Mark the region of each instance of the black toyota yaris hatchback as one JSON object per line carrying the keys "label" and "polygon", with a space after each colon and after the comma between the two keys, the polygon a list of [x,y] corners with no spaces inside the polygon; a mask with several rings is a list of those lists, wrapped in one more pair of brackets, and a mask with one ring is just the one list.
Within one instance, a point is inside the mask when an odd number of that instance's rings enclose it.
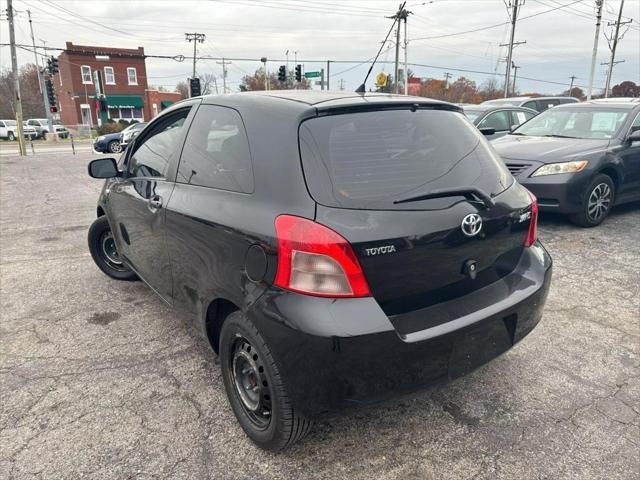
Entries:
{"label": "black toyota yaris hatchback", "polygon": [[99,199],[96,220],[89,230],[89,247],[97,266],[113,279],[143,280],[170,305],[192,313],[219,358],[229,403],[247,435],[262,448],[278,450],[303,437],[318,414],[367,403],[465,374],[509,349],[531,331],[540,320],[551,279],[551,259],[536,237],[537,204],[534,196],[517,183],[484,138],[456,106],[423,98],[365,94],[272,91],[196,98],[176,104],[154,119],[126,150],[118,164],[114,159],[95,159],[89,166],[90,176],[107,179]]}

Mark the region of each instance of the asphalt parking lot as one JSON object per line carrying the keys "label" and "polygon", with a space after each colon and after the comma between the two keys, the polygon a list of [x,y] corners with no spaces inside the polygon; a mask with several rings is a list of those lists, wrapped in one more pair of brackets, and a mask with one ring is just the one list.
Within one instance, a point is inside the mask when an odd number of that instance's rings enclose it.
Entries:
{"label": "asphalt parking lot", "polygon": [[0,368],[0,471],[3,478],[75,479],[80,478],[295,479],[442,479],[476,478],[480,479],[639,478],[640,469],[640,204],[617,208],[600,228],[582,230],[555,216],[542,216],[539,235],[554,258],[554,279],[544,319],[535,331],[513,350],[468,376],[429,392],[322,421],[302,443],[279,455],[259,451],[244,435],[228,406],[215,356],[183,316],[171,310],[142,283],[124,283],[109,279],[94,266],[86,245],[86,231],[95,216],[95,204],[101,183],[86,176],[87,151],[74,156],[56,152],[23,158],[0,157],[0,299],[1,303]]}

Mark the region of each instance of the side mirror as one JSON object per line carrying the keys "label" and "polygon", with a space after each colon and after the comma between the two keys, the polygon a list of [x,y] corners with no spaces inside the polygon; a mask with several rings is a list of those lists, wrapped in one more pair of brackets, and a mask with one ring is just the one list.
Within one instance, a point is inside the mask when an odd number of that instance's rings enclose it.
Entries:
{"label": "side mirror", "polygon": [[482,134],[486,136],[489,136],[495,134],[496,132],[495,128],[488,127],[484,127],[479,129]]}
{"label": "side mirror", "polygon": [[102,158],[91,161],[88,166],[88,173],[91,177],[99,179],[112,178],[120,176],[120,172],[118,171],[116,159],[112,158]]}
{"label": "side mirror", "polygon": [[635,142],[640,141],[640,129],[633,131],[627,138],[628,142],[632,143]]}

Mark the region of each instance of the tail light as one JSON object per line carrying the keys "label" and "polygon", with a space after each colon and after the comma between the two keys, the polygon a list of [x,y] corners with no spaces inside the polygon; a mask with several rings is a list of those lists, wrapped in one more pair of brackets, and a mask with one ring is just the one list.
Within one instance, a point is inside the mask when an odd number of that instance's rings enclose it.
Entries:
{"label": "tail light", "polygon": [[532,201],[531,210],[531,218],[528,233],[524,245],[525,247],[529,247],[533,245],[537,239],[537,230],[538,210],[538,206],[537,199],[534,194],[528,191]]}
{"label": "tail light", "polygon": [[357,258],[350,244],[340,235],[327,227],[310,220],[290,215],[279,215],[274,222],[278,244],[278,263],[275,284],[280,287],[305,294],[330,297],[362,297],[371,295],[368,284]]}

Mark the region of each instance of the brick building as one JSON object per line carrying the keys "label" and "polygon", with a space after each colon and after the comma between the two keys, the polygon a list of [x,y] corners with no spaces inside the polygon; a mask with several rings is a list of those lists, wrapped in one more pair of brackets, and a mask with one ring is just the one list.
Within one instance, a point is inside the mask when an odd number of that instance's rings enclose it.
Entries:
{"label": "brick building", "polygon": [[99,117],[96,107],[94,76],[96,70],[100,71],[104,92],[108,106],[108,117],[116,121],[120,119],[144,121],[151,118],[151,111],[144,106],[148,88],[144,49],[140,46],[136,49],[129,49],[75,45],[71,42],[66,42],[66,49],[58,56],[60,73],[54,80],[61,121],[66,125],[97,125]]}
{"label": "brick building", "polygon": [[175,92],[167,92],[155,90],[147,90],[145,93],[144,110],[145,120],[150,120],[159,114],[164,109],[174,103],[183,99],[182,94]]}

